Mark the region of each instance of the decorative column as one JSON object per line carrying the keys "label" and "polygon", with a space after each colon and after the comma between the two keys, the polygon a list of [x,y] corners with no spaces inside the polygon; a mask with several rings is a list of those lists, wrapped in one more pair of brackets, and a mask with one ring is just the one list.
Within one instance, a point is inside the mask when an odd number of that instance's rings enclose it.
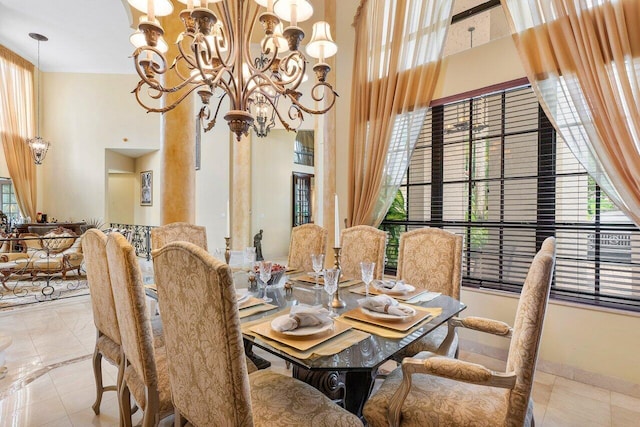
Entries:
{"label": "decorative column", "polygon": [[230,197],[231,233],[231,247],[235,250],[241,250],[252,244],[251,227],[251,147],[253,134],[251,133],[246,137],[243,136],[240,141],[235,140],[235,135],[229,133],[231,159],[230,164],[230,184],[229,193]]}
{"label": "decorative column", "polygon": [[[196,115],[193,96],[186,99],[173,109],[161,115],[161,157],[160,194],[161,224],[166,224],[179,221],[191,223],[195,223],[195,125]],[[167,57],[172,59],[179,51],[173,42],[183,29],[183,25],[178,16],[180,10],[176,10],[172,15],[164,18],[162,24],[165,30],[165,37],[170,47]],[[166,86],[170,87],[180,83],[180,79],[172,72],[167,72],[166,77]],[[177,100],[177,94],[166,94],[164,100],[167,105]]]}
{"label": "decorative column", "polygon": [[[334,107],[320,118],[323,127],[322,132],[324,140],[323,151],[323,169],[322,173],[323,187],[322,203],[323,209],[323,223],[328,232],[329,239],[328,246],[332,248],[334,244],[333,239],[334,233],[339,224],[335,224],[335,196],[338,192],[336,188],[336,108]],[[337,31],[336,24],[336,4],[335,0],[326,0],[324,3],[324,20],[329,23],[333,31]],[[326,62],[331,66],[332,70],[328,75],[327,79],[330,84],[335,87],[337,73],[335,69],[335,56],[327,59]],[[331,256],[326,256],[327,264],[329,267],[333,264]],[[340,211],[340,218],[344,218],[344,213]],[[346,202],[341,204],[346,207]]]}

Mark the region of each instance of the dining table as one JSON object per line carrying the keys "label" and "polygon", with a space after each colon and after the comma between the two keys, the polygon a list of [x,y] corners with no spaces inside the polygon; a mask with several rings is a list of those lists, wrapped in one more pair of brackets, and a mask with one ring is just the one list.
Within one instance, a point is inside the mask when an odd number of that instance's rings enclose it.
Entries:
{"label": "dining table", "polygon": [[[364,284],[358,280],[343,280],[338,289],[340,299],[346,303],[344,307],[335,309],[338,315],[330,332],[315,334],[308,338],[304,336],[284,337],[274,332],[270,326],[273,319],[287,314],[294,306],[302,304],[327,307],[332,298],[322,289],[313,289],[314,283],[308,276],[313,273],[289,272],[276,284],[251,291],[238,306],[243,335],[246,344],[260,348],[292,364],[292,376],[310,384],[351,412],[361,417],[364,404],[372,391],[378,368],[412,343],[427,335],[466,308],[465,304],[448,296],[417,289],[409,298],[396,297],[402,304],[415,308],[416,314],[411,320],[399,323],[382,321],[362,315],[359,302],[365,297]],[[264,292],[271,299],[270,303],[261,302]],[[239,289],[239,295],[246,293],[247,289]]]}

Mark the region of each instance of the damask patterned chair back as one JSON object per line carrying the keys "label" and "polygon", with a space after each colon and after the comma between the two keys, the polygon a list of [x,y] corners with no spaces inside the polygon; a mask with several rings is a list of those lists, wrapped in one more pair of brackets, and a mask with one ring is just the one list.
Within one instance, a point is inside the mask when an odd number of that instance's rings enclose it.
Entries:
{"label": "damask patterned chair back", "polygon": [[82,240],[82,247],[93,312],[94,323],[97,329],[97,336],[93,359],[93,365],[97,396],[94,409],[98,414],[102,395],[105,390],[102,383],[102,364],[101,360],[103,356],[114,365],[118,366],[120,362],[121,340],[116,314],[116,310],[110,280],[106,250],[107,237],[103,232],[97,229],[89,229],[84,234]]}
{"label": "damask patterned chair back", "polygon": [[206,229],[204,226],[200,226],[183,222],[174,222],[163,226],[157,227],[151,229],[151,240],[152,250],[159,249],[169,243],[176,241],[185,241],[190,242],[202,248],[206,251],[207,249],[207,240]]}
{"label": "damask patterned chair back", "polygon": [[460,299],[462,248],[462,237],[441,229],[428,227],[405,232],[400,238],[398,257],[397,278],[415,286],[450,296],[456,299]]}
{"label": "damask patterned chair back", "polygon": [[359,225],[342,230],[341,235],[341,255],[340,262],[343,275],[348,278],[357,279],[361,278],[361,274],[360,261],[375,262],[374,279],[381,279],[384,272],[385,253],[387,237],[386,232],[377,228],[365,225]]}
{"label": "damask patterned chair back", "polygon": [[99,332],[105,335],[117,344],[121,345],[121,340],[113,294],[111,287],[107,257],[106,249],[107,237],[103,232],[97,229],[90,229],[85,232],[82,242],[82,246],[85,260],[87,279],[90,290],[94,321]]}
{"label": "damask patterned chair back", "polygon": [[109,270],[120,333],[125,360],[124,383],[122,387],[126,388],[126,394],[121,393],[121,408],[128,408],[129,388],[144,411],[143,426],[157,424],[160,412],[166,413],[171,410],[170,395],[167,394],[168,382],[159,380],[159,375],[165,375],[160,366],[156,366],[157,359],[154,349],[154,340],[142,278],[135,250],[125,237],[118,233],[110,233],[107,238],[106,248]]}
{"label": "damask patterned chair back", "polygon": [[326,254],[327,244],[327,230],[315,224],[305,224],[293,228],[291,235],[288,259],[288,267],[298,269],[309,272],[313,270],[312,267],[311,255],[322,253]]}
{"label": "damask patterned chair back", "polygon": [[527,410],[530,400],[545,315],[552,281],[555,262],[555,237],[548,237],[533,260],[529,270],[520,296],[515,318],[505,372],[515,372],[517,377],[516,383],[509,397],[507,420],[513,421],[511,425],[521,425],[525,422],[525,418],[534,415]]}
{"label": "damask patterned chair back", "polygon": [[249,381],[245,358],[233,278],[229,266],[215,259],[204,250],[189,242],[173,242],[153,252],[153,258],[161,312],[163,317],[170,381],[175,409],[195,426],[253,426]]}

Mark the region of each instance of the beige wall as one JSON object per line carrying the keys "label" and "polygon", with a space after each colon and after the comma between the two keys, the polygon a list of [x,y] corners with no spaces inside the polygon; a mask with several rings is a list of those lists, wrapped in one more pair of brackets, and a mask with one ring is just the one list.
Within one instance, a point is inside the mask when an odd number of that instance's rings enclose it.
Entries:
{"label": "beige wall", "polygon": [[157,115],[146,114],[137,104],[130,92],[137,80],[134,75],[108,75],[90,74],[44,73],[42,85],[43,112],[41,128],[43,137],[52,143],[43,165],[38,167],[38,211],[46,212],[59,220],[79,220],[89,218],[103,218],[107,222],[107,180],[105,148],[159,148],[159,123]]}
{"label": "beige wall", "polygon": [[135,185],[136,183],[135,174],[131,173],[109,173],[107,184],[109,190],[107,195],[108,201],[109,223],[134,224],[134,203],[131,202],[135,199]]}

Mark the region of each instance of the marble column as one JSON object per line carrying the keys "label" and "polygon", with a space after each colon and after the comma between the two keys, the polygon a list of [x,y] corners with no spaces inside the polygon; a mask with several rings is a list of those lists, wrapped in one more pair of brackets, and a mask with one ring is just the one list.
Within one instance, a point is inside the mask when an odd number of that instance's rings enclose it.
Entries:
{"label": "marble column", "polygon": [[[191,96],[182,101],[178,106],[162,115],[161,124],[161,158],[160,195],[161,223],[166,224],[179,221],[191,223],[195,222],[195,115],[195,98]],[[178,50],[174,43],[177,36],[183,29],[183,25],[178,15],[181,8],[176,8],[172,15],[161,19],[165,32],[165,39],[170,47],[169,51],[166,55],[170,65]],[[174,86],[181,81],[171,69],[165,76],[165,86],[170,87]],[[167,106],[179,98],[177,93],[165,95],[164,101]]]}
{"label": "marble column", "polygon": [[230,133],[230,146],[231,159],[230,172],[231,176],[229,192],[230,196],[231,234],[231,245],[233,250],[242,250],[246,247],[252,245],[251,226],[251,144],[253,136],[251,132],[247,137],[243,136],[240,141],[237,141],[234,135]]}
{"label": "marble column", "polygon": [[[321,173],[323,184],[322,206],[323,208],[323,225],[328,231],[328,248],[334,247],[334,230],[341,225],[334,222],[335,204],[334,196],[337,192],[336,181],[336,106],[324,115],[320,117],[320,121],[323,127],[322,134],[324,139],[323,152],[323,169]],[[335,36],[336,26],[336,4],[335,0],[326,0],[324,3],[324,20],[329,23]],[[335,57],[331,57],[325,61],[333,68],[327,77],[327,81],[335,88],[336,80]],[[327,257],[327,265],[333,265],[333,251],[329,250]],[[338,203],[342,206],[340,213],[340,218],[344,218],[344,214],[346,206],[346,200]],[[337,102],[341,102],[339,97]]]}

